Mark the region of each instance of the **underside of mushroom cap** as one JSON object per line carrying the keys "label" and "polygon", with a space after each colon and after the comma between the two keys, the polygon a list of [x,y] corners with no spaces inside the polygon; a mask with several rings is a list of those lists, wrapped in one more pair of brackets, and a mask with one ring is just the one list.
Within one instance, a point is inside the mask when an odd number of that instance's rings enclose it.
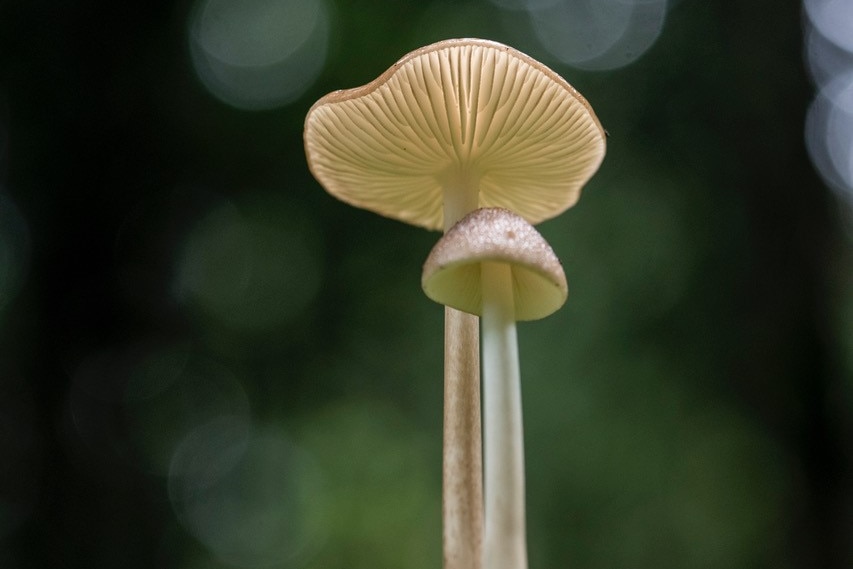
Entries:
{"label": "underside of mushroom cap", "polygon": [[515,320],[535,320],[550,315],[563,305],[568,295],[567,281],[561,263],[550,246],[534,227],[514,213],[502,208],[483,208],[469,214],[456,224],[440,239],[427,258],[422,272],[422,287],[428,297],[436,302],[476,315],[482,315],[482,287],[489,285],[481,280],[481,262],[505,263],[511,267]]}
{"label": "underside of mushroom cap", "polygon": [[556,216],[576,203],[582,187],[599,167],[605,152],[604,131],[587,101],[559,75],[523,53],[497,42],[474,39],[456,39],[436,43],[408,54],[371,83],[358,88],[332,92],[313,105],[306,116],[304,139],[309,168],[326,190],[346,203],[412,224],[438,230],[443,229],[443,191],[478,191],[480,207],[503,207],[515,211],[532,224]]}

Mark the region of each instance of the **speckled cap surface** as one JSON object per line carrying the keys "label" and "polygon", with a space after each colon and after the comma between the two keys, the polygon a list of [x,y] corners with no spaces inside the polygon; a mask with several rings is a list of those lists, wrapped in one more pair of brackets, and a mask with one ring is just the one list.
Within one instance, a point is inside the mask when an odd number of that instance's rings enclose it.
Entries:
{"label": "speckled cap surface", "polygon": [[534,227],[517,214],[502,208],[482,208],[465,216],[442,237],[430,253],[423,267],[422,286],[427,296],[438,303],[477,315],[482,313],[482,287],[488,285],[481,280],[481,262],[505,263],[511,267],[516,320],[535,320],[550,315],[564,304],[568,293],[567,283],[563,267],[550,246]]}

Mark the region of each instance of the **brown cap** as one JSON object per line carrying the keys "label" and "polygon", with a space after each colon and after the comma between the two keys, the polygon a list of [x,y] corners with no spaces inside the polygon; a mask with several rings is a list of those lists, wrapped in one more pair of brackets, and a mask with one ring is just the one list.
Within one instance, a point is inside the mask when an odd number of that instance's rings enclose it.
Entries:
{"label": "brown cap", "polygon": [[467,215],[444,235],[430,253],[423,267],[422,286],[427,296],[434,301],[473,314],[482,315],[482,287],[488,286],[481,278],[480,263],[485,262],[505,263],[511,267],[516,320],[535,320],[550,315],[564,304],[568,293],[566,278],[561,264],[552,249],[535,228],[519,216],[503,208],[484,208]]}
{"label": "brown cap", "polygon": [[432,229],[443,229],[445,191],[473,192],[474,207],[506,207],[533,224],[554,217],[576,203],[582,187],[600,166],[605,152],[605,133],[587,101],[557,73],[521,52],[499,43],[476,39],[456,39],[439,42],[411,52],[371,83],[358,88],[332,92],[315,103],[306,116],[304,138],[309,169],[328,192],[345,202],[396,219]]}

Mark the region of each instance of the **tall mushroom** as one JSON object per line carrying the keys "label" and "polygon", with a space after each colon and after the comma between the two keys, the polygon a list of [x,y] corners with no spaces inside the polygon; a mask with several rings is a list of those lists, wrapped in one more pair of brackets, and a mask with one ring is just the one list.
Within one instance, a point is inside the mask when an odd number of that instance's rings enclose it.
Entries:
{"label": "tall mushroom", "polygon": [[427,296],[439,303],[482,316],[485,453],[485,533],[483,567],[487,569],[526,569],[525,498],[522,415],[520,374],[515,321],[540,319],[554,312],[565,302],[568,291],[563,268],[550,246],[534,228],[520,217],[502,208],[485,208],[472,212],[451,228],[435,246],[423,266],[422,285]]}
{"label": "tall mushroom", "polygon": [[[445,231],[477,207],[500,206],[516,212],[532,224],[558,215],[577,201],[581,188],[599,167],[605,151],[605,133],[586,100],[559,75],[521,52],[496,42],[476,39],[455,39],[439,42],[411,52],[370,83],[357,88],[332,92],[316,102],[306,115],[304,139],[309,169],[329,193],[349,204],[425,228]],[[445,391],[443,489],[444,569],[473,569],[478,567],[482,517],[480,468],[479,341],[477,318],[448,307],[445,313]]]}

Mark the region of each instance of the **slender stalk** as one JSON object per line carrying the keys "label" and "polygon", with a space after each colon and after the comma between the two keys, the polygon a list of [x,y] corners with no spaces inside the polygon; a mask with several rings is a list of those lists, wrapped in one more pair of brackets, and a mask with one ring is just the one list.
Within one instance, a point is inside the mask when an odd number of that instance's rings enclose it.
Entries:
{"label": "slender stalk", "polygon": [[476,316],[445,307],[445,380],[443,462],[443,552],[445,569],[474,569],[480,567],[482,552],[483,513],[481,432],[480,417],[479,321]]}
{"label": "slender stalk", "polygon": [[487,569],[527,569],[523,435],[520,377],[511,270],[507,264],[484,262],[481,269],[483,304],[482,312],[484,425],[485,447],[485,535],[483,567]]}
{"label": "slender stalk", "polygon": [[[452,308],[445,309],[444,420],[442,485],[443,551],[444,569],[481,569],[483,529],[482,450],[480,401],[479,318]],[[445,232],[464,216],[477,208],[479,198],[476,183],[459,176],[446,182],[444,194],[444,228]]]}

